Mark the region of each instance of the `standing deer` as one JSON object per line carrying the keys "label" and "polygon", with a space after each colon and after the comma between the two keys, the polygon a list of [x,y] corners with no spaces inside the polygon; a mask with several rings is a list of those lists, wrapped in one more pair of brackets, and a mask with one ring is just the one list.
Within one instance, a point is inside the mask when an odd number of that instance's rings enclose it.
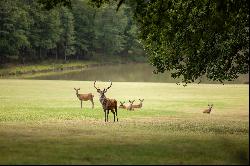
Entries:
{"label": "standing deer", "polygon": [[203,113],[208,113],[209,115],[212,109],[213,105],[212,103],[211,107],[208,103],[209,108],[204,110]]}
{"label": "standing deer", "polygon": [[115,115],[117,119],[118,122],[117,111],[117,101],[114,99],[112,99],[106,98],[105,94],[110,87],[112,86],[112,82],[110,80],[110,86],[108,88],[101,90],[95,86],[96,80],[94,83],[94,86],[99,94],[100,94],[100,96],[99,100],[102,105],[104,113],[105,113],[105,122],[107,121],[108,123],[108,119],[109,111],[111,111],[113,113],[114,117],[114,123],[115,121]]}
{"label": "standing deer", "polygon": [[92,103],[92,110],[94,108],[94,104],[93,99],[94,95],[91,94],[93,93],[84,94],[80,94],[77,92],[81,89],[80,88],[76,89],[77,88],[74,88],[76,92],[76,95],[81,102],[81,109],[82,107],[82,101],[86,101],[90,100]]}
{"label": "standing deer", "polygon": [[139,99],[140,103],[135,105],[132,105],[133,108],[142,108],[142,102],[145,100],[143,99]]}

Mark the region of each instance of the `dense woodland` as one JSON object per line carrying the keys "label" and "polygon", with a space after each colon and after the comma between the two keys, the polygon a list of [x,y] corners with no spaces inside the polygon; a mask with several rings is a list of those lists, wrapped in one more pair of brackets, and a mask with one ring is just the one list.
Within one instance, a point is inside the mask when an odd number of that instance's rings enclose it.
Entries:
{"label": "dense woodland", "polygon": [[73,3],[71,8],[60,6],[48,11],[43,8],[42,5],[35,0],[0,0],[0,64],[12,62],[24,63],[33,62],[37,62],[42,60],[53,59],[55,60],[62,59],[66,61],[70,59],[83,59],[90,58],[94,55],[101,56],[106,56],[110,55],[117,56],[125,56],[129,54],[134,54],[138,55],[144,53],[142,48],[137,40],[137,27],[133,21],[131,9],[127,6],[123,5],[117,13],[115,9],[117,6],[111,4],[105,5],[99,9],[95,8],[88,4],[88,1],[76,0]]}

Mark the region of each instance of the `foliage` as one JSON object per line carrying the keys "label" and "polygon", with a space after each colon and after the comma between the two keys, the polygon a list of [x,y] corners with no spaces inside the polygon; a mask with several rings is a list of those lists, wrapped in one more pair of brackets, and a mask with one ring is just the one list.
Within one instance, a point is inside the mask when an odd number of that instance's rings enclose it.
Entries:
{"label": "foliage", "polygon": [[156,67],[155,73],[162,72],[166,70],[172,71],[172,77],[176,78],[183,76],[182,82],[189,83],[201,78],[202,76],[206,76],[208,79],[222,82],[226,80],[230,81],[237,78],[241,74],[245,74],[249,72],[249,7],[246,0],[199,0],[195,1],[191,0],[186,1],[180,0],[146,0],[127,0],[90,0],[91,4],[99,8],[105,4],[113,3],[117,3],[117,11],[123,3],[123,5],[128,5],[133,8],[134,15],[140,32],[139,38],[143,46],[146,50],[151,64]]}
{"label": "foliage", "polygon": [[76,45],[75,43],[76,51],[77,58],[78,60],[81,56],[79,55],[83,55],[87,54],[91,55],[94,50],[94,46],[95,30],[94,25],[95,15],[95,11],[84,2],[78,1],[77,1],[73,4],[73,8],[72,12],[74,16],[74,24],[75,30],[77,33],[77,35],[75,35]]}
{"label": "foliage", "polygon": [[30,42],[28,41],[27,32],[30,23],[29,21],[27,11],[26,11],[24,6],[16,0],[11,1],[3,0],[4,1],[0,1],[0,28],[1,26],[0,33],[0,62],[3,61],[8,58],[16,58],[19,54],[19,49],[21,49],[25,47],[30,45]]}
{"label": "foliage", "polygon": [[[126,14],[122,7],[119,13],[114,12],[114,4],[107,5],[99,11],[93,8],[85,1],[77,0],[72,3],[71,9],[62,6],[71,4],[70,1],[63,2],[62,0],[51,1],[41,0],[19,0],[9,1],[3,0],[1,2],[1,9],[0,13],[1,17],[0,33],[1,37],[0,50],[0,64],[16,61],[24,63],[29,62],[51,59],[59,60],[63,58],[66,62],[69,59],[83,59],[94,54],[99,55],[114,55],[118,56],[122,54],[124,55],[125,50],[143,50],[135,39],[135,32],[131,35],[126,32],[130,30],[131,25],[127,26],[131,19]],[[126,42],[137,43],[136,45],[127,47]],[[53,9],[47,10],[49,5],[53,5]],[[49,3],[48,6],[40,4],[42,3]],[[129,12],[130,8],[126,8],[126,12]]]}
{"label": "foliage", "polygon": [[172,0],[162,1],[158,0],[147,3],[138,2],[135,12],[140,31],[140,39],[148,53],[151,64],[157,68],[157,72],[163,72],[166,70],[174,70],[172,75],[174,78],[183,76],[183,82],[187,83],[192,82],[204,75],[209,79],[218,81],[231,80],[237,78],[239,74],[244,74],[248,73],[249,69],[249,10],[247,1],[242,0],[238,1],[215,1],[210,0],[192,1],[170,1]]}
{"label": "foliage", "polygon": [[67,56],[73,55],[75,52],[74,43],[75,45],[75,34],[76,36],[74,29],[74,21],[73,14],[69,12],[70,11],[66,8],[63,8],[60,12],[60,16],[62,31],[61,37],[58,43],[58,44],[63,52],[64,57],[65,61],[67,60]]}

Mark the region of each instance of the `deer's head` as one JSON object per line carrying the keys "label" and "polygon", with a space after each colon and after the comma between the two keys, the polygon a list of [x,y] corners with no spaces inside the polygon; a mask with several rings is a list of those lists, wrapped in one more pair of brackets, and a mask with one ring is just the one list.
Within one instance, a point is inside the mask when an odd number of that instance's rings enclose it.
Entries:
{"label": "deer's head", "polygon": [[130,101],[129,99],[130,106],[131,105],[133,104],[135,100]]}
{"label": "deer's head", "polygon": [[94,85],[94,86],[99,94],[100,94],[100,98],[105,97],[105,94],[110,87],[112,86],[112,82],[110,80],[109,83],[110,81],[110,86],[106,88],[105,87],[102,91],[100,88],[96,87],[95,83],[97,82],[95,80]]}
{"label": "deer's head", "polygon": [[76,89],[76,88],[73,89],[76,91],[76,95],[78,95],[78,90],[79,92],[80,88]]}
{"label": "deer's head", "polygon": [[209,105],[208,103],[209,109],[212,109],[213,105],[214,104]]}
{"label": "deer's head", "polygon": [[139,99],[139,100],[141,104],[144,100],[145,99]]}
{"label": "deer's head", "polygon": [[120,100],[120,104],[119,108],[124,108],[124,103],[126,102],[121,102]]}

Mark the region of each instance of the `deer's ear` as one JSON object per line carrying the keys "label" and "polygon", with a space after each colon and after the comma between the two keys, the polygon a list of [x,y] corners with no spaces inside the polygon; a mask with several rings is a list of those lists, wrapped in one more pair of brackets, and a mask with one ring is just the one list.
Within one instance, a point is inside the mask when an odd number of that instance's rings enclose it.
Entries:
{"label": "deer's ear", "polygon": [[73,89],[76,90],[76,88]]}

